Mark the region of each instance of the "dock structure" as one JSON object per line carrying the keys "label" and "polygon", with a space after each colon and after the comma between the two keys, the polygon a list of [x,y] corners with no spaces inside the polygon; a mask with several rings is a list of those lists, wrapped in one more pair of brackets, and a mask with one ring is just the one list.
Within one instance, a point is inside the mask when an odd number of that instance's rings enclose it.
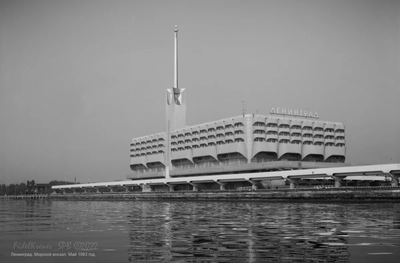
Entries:
{"label": "dock structure", "polygon": [[31,194],[29,195],[8,195],[0,196],[0,199],[7,200],[19,200],[36,199],[44,199],[48,198],[48,195],[46,194]]}
{"label": "dock structure", "polygon": [[227,174],[183,177],[161,178],[140,180],[134,180],[94,183],[52,186],[53,193],[80,192],[94,191],[101,194],[102,189],[108,189],[108,192],[113,192],[117,188],[124,188],[126,192],[130,192],[129,188],[134,187],[140,191],[145,192],[157,191],[160,187],[169,191],[176,191],[177,186],[186,186],[186,190],[198,191],[204,189],[211,189],[211,185],[217,186],[219,190],[227,190],[227,184],[236,184],[236,190],[242,190],[247,187],[250,190],[264,189],[262,182],[275,180],[280,181],[285,181],[290,183],[290,189],[296,189],[301,180],[329,180],[334,182],[333,187],[338,188],[342,187],[343,182],[357,180],[390,182],[392,187],[399,187],[400,163],[397,164],[388,164],[326,168],[312,169],[272,171],[270,172]]}

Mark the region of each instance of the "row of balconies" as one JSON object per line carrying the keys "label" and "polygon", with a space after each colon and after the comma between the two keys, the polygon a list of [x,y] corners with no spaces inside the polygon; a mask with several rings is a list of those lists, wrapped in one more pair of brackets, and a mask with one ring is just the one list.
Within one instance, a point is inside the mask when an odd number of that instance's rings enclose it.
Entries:
{"label": "row of balconies", "polygon": [[[336,138],[330,135],[323,137],[319,135],[314,136],[302,135],[304,136],[292,135],[284,135],[268,134],[264,137],[263,134],[256,134],[254,137],[254,141],[260,142],[267,141],[271,142],[271,138],[273,143],[276,139],[277,141],[284,140],[304,142],[309,141],[313,142],[334,143],[345,143],[345,139],[344,136],[337,136]],[[216,138],[216,137],[197,139],[181,141],[176,142],[176,141],[171,142],[171,147],[178,146],[190,146],[198,144],[205,144],[223,142],[232,142],[236,141],[237,142],[244,141],[245,137],[242,133],[241,135],[230,135]],[[147,151],[151,149],[160,149],[165,148],[165,144],[160,143],[158,144],[144,146],[140,145],[136,147],[131,148],[131,151]]]}
{"label": "row of balconies", "polygon": [[[345,143],[343,142],[327,141],[329,142],[313,141],[307,141],[291,140],[293,141],[283,139],[279,141],[279,144],[297,144],[321,146],[341,147],[345,147]],[[226,141],[228,142],[220,141],[215,142],[217,143],[212,142],[192,145],[184,145],[172,146],[171,149],[172,152],[177,151],[189,150],[199,148],[214,147],[218,145],[221,145],[241,142],[239,141]],[[131,157],[137,156],[143,156],[161,153],[164,153],[165,149],[145,149],[141,150],[131,150]],[[273,141],[266,141],[272,143],[278,143],[278,139]],[[259,142],[266,142],[264,141],[256,141]]]}
{"label": "row of balconies", "polygon": [[[265,131],[257,129],[253,132],[255,138],[265,134],[267,139],[272,138],[282,138],[280,137],[287,139],[289,137],[286,133],[290,134],[290,138],[291,137],[303,137],[312,136],[315,138],[319,138],[332,139],[331,136],[337,140],[344,139],[344,133],[322,132],[316,131],[318,132],[311,133],[308,131],[303,131],[301,133],[294,131],[290,133],[289,131],[280,131],[282,132],[274,131]],[[219,133],[215,135],[192,136],[188,138],[186,137],[178,137],[174,139],[171,139],[171,143],[177,143],[182,142],[189,143],[192,141],[207,141],[219,139],[223,138],[227,139],[244,138],[245,135],[243,131],[236,131],[234,132],[227,132],[223,134]],[[139,142],[131,143],[131,147],[141,148],[145,147],[147,148],[151,147],[152,148],[156,146],[163,145],[162,143],[165,141],[163,137],[158,139],[156,139]],[[322,137],[316,137],[320,135]]]}

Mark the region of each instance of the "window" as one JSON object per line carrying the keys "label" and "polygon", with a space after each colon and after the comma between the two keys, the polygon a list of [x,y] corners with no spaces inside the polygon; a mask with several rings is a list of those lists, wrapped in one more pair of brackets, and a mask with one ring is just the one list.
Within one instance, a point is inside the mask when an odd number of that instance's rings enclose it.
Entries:
{"label": "window", "polygon": [[280,131],[279,136],[290,136],[289,132],[281,132]]}
{"label": "window", "polygon": [[207,146],[207,144],[202,143],[201,145],[200,143],[200,148],[208,147]]}
{"label": "window", "polygon": [[234,127],[242,127],[245,125],[243,123],[239,122],[240,123],[236,123],[235,122]]}
{"label": "window", "polygon": [[215,129],[214,128],[210,128],[209,127],[208,132],[215,132]]}
{"label": "window", "polygon": [[275,131],[269,131],[265,134],[270,135],[277,135],[277,132]]}
{"label": "window", "polygon": [[258,137],[253,140],[256,142],[264,142],[265,140],[265,138],[262,138]]}
{"label": "window", "polygon": [[284,144],[290,143],[290,141],[286,139],[282,139],[278,142],[281,143],[286,143]]}
{"label": "window", "polygon": [[305,141],[304,140],[303,145],[311,145],[314,144],[310,141]]}
{"label": "window", "polygon": [[276,127],[277,127],[277,124],[273,123],[269,123],[265,126],[268,127],[273,127],[271,128]]}
{"label": "window", "polygon": [[335,131],[331,128],[327,128],[326,127],[325,132],[333,132]]}
{"label": "window", "polygon": [[222,141],[219,141],[218,140],[217,145],[221,145],[226,144]]}
{"label": "window", "polygon": [[301,144],[301,141],[297,140],[294,140],[290,143],[293,144]]}
{"label": "window", "polygon": [[301,137],[301,134],[299,133],[292,133],[291,136],[294,137]]}
{"label": "window", "polygon": [[242,134],[244,134],[244,132],[240,130],[239,130],[235,131],[236,136],[237,135]]}
{"label": "window", "polygon": [[217,137],[214,135],[210,135],[209,134],[208,139],[215,139]]}
{"label": "window", "polygon": [[227,144],[235,142],[232,140],[226,140],[225,143]]}
{"label": "window", "polygon": [[323,139],[324,138],[323,135],[315,135],[314,138],[319,139]]}
{"label": "window", "polygon": [[236,137],[235,142],[244,142],[244,139],[240,138],[237,138]]}
{"label": "window", "polygon": [[233,132],[227,132],[226,131],[225,136],[233,136],[234,135]]}
{"label": "window", "polygon": [[334,137],[335,136],[329,135],[325,136],[325,139],[332,139],[333,141]]}
{"label": "window", "polygon": [[318,146],[322,146],[324,144],[321,142],[315,142],[314,145]]}
{"label": "window", "polygon": [[185,133],[185,136],[191,136],[191,133]]}
{"label": "window", "polygon": [[279,128],[288,128],[288,130],[290,126],[286,124],[281,124],[280,123]]}
{"label": "window", "polygon": [[217,134],[217,136],[215,137],[219,138],[223,138],[224,136],[224,134]]}
{"label": "window", "polygon": [[277,139],[273,139],[269,138],[271,139],[267,139],[267,142],[276,143],[277,141]]}
{"label": "window", "polygon": [[323,130],[323,129],[319,127],[315,127],[314,130],[315,131],[322,132]]}
{"label": "window", "polygon": [[224,127],[220,126],[219,126],[215,129],[218,131],[224,130]]}
{"label": "window", "polygon": [[265,131],[263,130],[256,130],[252,133],[255,134],[265,134]]}
{"label": "window", "polygon": [[297,130],[296,129],[300,130],[301,128],[302,127],[298,125],[294,125],[290,128],[293,130]]}
{"label": "window", "polygon": [[225,125],[225,129],[232,128],[233,128],[233,125],[231,124],[227,124],[229,125]]}
{"label": "window", "polygon": [[334,143],[326,143],[325,146],[334,146]]}
{"label": "window", "polygon": [[256,122],[252,125],[254,126],[263,127],[265,127],[265,123],[261,122]]}

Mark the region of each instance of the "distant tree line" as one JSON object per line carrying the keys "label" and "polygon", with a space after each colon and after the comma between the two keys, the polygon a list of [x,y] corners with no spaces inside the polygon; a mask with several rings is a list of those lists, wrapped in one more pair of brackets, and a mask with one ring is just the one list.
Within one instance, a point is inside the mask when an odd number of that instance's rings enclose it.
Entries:
{"label": "distant tree line", "polygon": [[[27,193],[28,188],[26,183],[22,183],[18,184],[8,184],[10,185],[2,184],[0,186],[0,195],[22,195]],[[54,185],[59,185],[74,184],[73,182],[52,180],[54,181],[49,181],[49,185],[53,186]]]}

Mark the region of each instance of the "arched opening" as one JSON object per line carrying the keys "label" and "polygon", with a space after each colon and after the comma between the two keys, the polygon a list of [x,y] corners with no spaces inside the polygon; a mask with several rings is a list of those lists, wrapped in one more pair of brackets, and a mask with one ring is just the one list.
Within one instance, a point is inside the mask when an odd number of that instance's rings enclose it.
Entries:
{"label": "arched opening", "polygon": [[325,160],[325,162],[338,163],[344,163],[345,161],[345,156],[335,155],[333,155],[329,157]]}
{"label": "arched opening", "polygon": [[219,162],[214,157],[210,156],[202,156],[198,157],[194,157],[193,159],[194,165],[195,163],[196,168],[209,167],[214,167],[219,165]]}
{"label": "arched opening", "polygon": [[223,165],[234,165],[245,164],[247,163],[247,159],[241,154],[237,152],[233,152],[233,153],[220,154],[218,155],[218,159],[221,163]]}
{"label": "arched opening", "polygon": [[161,162],[151,162],[147,163],[148,170],[151,172],[156,172],[163,171],[165,167]]}
{"label": "arched opening", "polygon": [[324,158],[324,156],[323,155],[315,154],[310,154],[306,156],[303,160],[303,161],[308,162],[323,162]]}
{"label": "arched opening", "polygon": [[280,157],[279,160],[280,161],[300,161],[301,159],[301,155],[297,153],[286,153]]}
{"label": "arched opening", "polygon": [[271,152],[259,152],[252,158],[251,162],[255,163],[264,162],[277,161],[277,153]]}
{"label": "arched opening", "polygon": [[171,161],[172,165],[176,168],[179,169],[189,169],[194,167],[193,163],[188,159],[186,158],[182,158],[184,159],[176,159]]}

